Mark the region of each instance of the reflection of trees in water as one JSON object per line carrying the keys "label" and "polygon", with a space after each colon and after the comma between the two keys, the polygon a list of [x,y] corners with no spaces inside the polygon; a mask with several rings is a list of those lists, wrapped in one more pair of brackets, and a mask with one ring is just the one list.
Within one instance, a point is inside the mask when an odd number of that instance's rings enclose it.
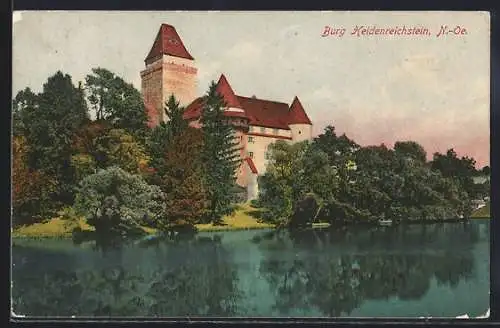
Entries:
{"label": "reflection of trees in water", "polygon": [[446,225],[419,225],[394,228],[355,228],[351,230],[337,230],[289,232],[289,236],[294,246],[294,258],[285,258],[276,250],[274,243],[280,244],[284,237],[272,233],[260,238],[263,253],[267,255],[261,263],[261,274],[268,280],[276,295],[275,308],[284,316],[293,311],[306,311],[313,307],[318,309],[323,315],[330,316],[348,315],[366,300],[380,300],[396,297],[402,300],[418,300],[426,294],[434,277],[438,284],[456,287],[460,281],[470,279],[474,272],[474,259],[471,251],[478,238],[478,225],[448,224]]}
{"label": "reflection of trees in water", "polygon": [[[142,249],[137,247],[105,249],[103,255],[92,254],[94,263],[84,268],[74,271],[77,266],[69,262],[65,266],[68,257],[62,253],[54,253],[57,262],[61,264],[58,268],[47,266],[30,268],[19,265],[13,267],[14,286],[13,291],[13,302],[14,312],[31,316],[177,316],[215,315],[224,316],[234,315],[236,311],[236,301],[239,296],[236,286],[237,280],[236,272],[230,265],[230,254],[216,238],[195,238],[190,240],[162,242]],[[32,257],[34,252],[44,252],[30,248],[22,255]],[[21,261],[21,254],[16,250],[14,258],[14,263]],[[134,266],[126,264],[127,256],[138,257],[130,261]]]}
{"label": "reflection of trees in water", "polygon": [[173,244],[166,250],[158,260],[168,264],[168,268],[159,268],[154,273],[154,279],[147,295],[148,298],[153,300],[148,315],[159,316],[165,313],[173,313],[177,315],[213,315],[226,316],[236,314],[236,302],[239,295],[237,289],[237,273],[231,266],[230,254],[216,239],[206,238],[197,238],[195,242]]}

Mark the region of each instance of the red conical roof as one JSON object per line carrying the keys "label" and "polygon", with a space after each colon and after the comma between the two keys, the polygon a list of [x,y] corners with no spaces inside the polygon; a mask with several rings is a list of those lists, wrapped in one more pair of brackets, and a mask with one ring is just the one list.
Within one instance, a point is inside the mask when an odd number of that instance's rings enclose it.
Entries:
{"label": "red conical roof", "polygon": [[312,124],[303,107],[298,98],[299,97],[295,97],[290,107],[289,112],[289,123],[287,124],[307,124],[312,125]]}
{"label": "red conical roof", "polygon": [[150,51],[145,60],[146,63],[155,58],[164,54],[187,59],[193,60],[194,58],[189,54],[176,30],[173,26],[166,24],[162,24],[157,35],[153,45]]}
{"label": "red conical roof", "polygon": [[242,107],[235,94],[233,90],[229,84],[224,74],[222,74],[218,82],[216,87],[216,91],[222,96],[225,102],[227,107],[239,108],[243,108]]}

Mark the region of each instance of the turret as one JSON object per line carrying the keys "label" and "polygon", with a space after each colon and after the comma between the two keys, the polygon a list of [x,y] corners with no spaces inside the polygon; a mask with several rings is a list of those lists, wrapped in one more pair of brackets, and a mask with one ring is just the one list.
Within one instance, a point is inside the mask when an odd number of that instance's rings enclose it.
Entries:
{"label": "turret", "polygon": [[306,140],[312,140],[312,123],[309,118],[304,109],[298,97],[295,97],[291,105],[290,104],[288,125],[291,131],[292,141],[294,142],[298,142]]}

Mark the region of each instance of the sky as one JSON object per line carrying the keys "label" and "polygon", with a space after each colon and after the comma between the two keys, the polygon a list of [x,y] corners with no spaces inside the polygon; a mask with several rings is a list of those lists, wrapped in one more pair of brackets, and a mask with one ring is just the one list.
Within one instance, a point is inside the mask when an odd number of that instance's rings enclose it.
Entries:
{"label": "sky", "polygon": [[[224,73],[236,94],[290,103],[298,95],[314,125],[313,134],[320,134],[327,125],[334,125],[338,134],[344,133],[361,145],[378,145],[382,143],[392,147],[395,141],[413,140],[424,146],[430,159],[434,152],[443,152],[452,147],[460,155],[474,157],[478,167],[489,165],[490,136],[489,103],[490,84],[489,14],[485,12],[157,12],[34,11],[13,13],[13,95],[26,87],[40,92],[45,81],[58,70],[71,75],[76,86],[95,67],[107,68],[132,83],[140,90],[140,71],[144,69],[144,59],[150,50],[161,23],[174,25],[198,68],[198,95],[205,94],[211,80],[216,80]],[[422,29],[424,35],[373,35],[351,34],[358,27],[402,30],[403,25],[407,31],[415,27]],[[332,31],[345,29],[345,33],[323,36],[327,25]],[[445,24],[452,32],[437,36]]]}

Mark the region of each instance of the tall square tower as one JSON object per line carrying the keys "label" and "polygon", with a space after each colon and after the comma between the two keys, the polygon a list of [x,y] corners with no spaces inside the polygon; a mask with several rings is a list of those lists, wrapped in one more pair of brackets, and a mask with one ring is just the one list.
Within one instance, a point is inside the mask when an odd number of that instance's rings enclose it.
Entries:
{"label": "tall square tower", "polygon": [[194,59],[187,50],[176,30],[173,26],[166,24],[162,24],[158,32],[152,47],[145,60],[146,67],[141,73],[141,84],[142,94],[147,107],[151,126],[156,126],[159,122],[167,120],[163,109],[168,98],[173,94],[182,106],[187,106],[196,98],[197,86],[197,69],[195,65]]}

